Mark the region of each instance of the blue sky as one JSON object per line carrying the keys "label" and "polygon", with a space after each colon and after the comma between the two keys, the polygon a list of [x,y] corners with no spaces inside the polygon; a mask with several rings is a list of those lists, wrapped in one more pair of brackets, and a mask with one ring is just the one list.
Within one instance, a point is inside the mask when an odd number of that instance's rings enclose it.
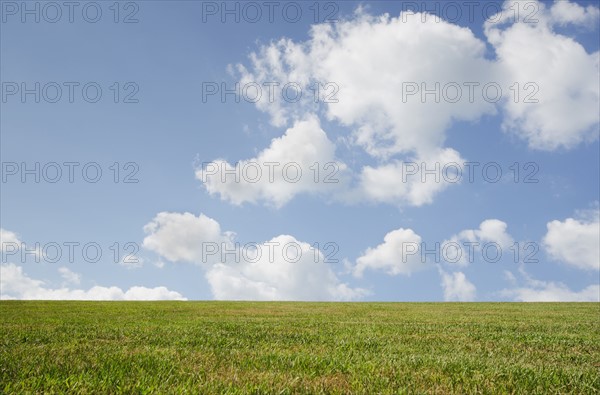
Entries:
{"label": "blue sky", "polygon": [[[278,2],[271,22],[263,2],[255,2],[264,14],[253,24],[246,3],[229,2],[240,11],[221,20],[222,2],[178,1],[121,2],[117,16],[112,2],[82,3],[69,22],[69,10],[62,7],[60,19],[48,2],[2,2],[0,39],[2,188],[1,192],[2,298],[131,299],[223,299],[439,301],[448,300],[599,300],[599,283],[599,20],[598,2],[513,2],[477,3],[470,18],[467,3],[453,2],[464,15],[459,18],[442,2],[396,2],[320,2],[318,19],[312,2]],[[209,83],[232,88],[237,84],[294,83],[301,87],[303,98],[295,103],[267,99],[266,93],[254,104],[243,97],[206,95]],[[464,162],[478,162],[472,181],[438,182],[419,173],[403,180],[400,172],[458,163],[465,169]],[[472,262],[452,262],[423,253],[456,243],[464,250],[466,241],[502,250],[498,263],[476,248]],[[269,243],[301,248],[298,262],[274,248],[274,261],[243,259],[247,242],[265,252]],[[220,169],[258,162],[264,172],[258,183],[235,181],[231,176],[222,182]],[[463,94],[457,103],[430,95],[401,95],[409,87],[434,87],[461,86]],[[279,172],[287,163],[304,170],[301,182],[291,183]],[[336,86],[335,102],[328,102],[325,90],[314,104],[312,86]],[[478,88],[487,84],[502,87],[502,97],[495,103]],[[216,245],[240,254],[202,256],[203,248]],[[96,261],[82,252],[85,243],[96,243],[103,255]],[[268,180],[264,162],[278,162],[275,180]],[[337,167],[336,184],[322,183],[324,175]],[[114,262],[115,249],[119,259],[133,251],[135,262]],[[465,83],[479,83],[471,103]],[[39,104],[34,93],[21,96],[22,88],[34,89],[39,82]],[[39,9],[39,22],[21,6]],[[79,243],[70,262],[67,243]],[[314,182],[313,164],[320,166],[319,182]],[[295,9],[303,10],[297,22],[290,21]],[[63,174],[52,182],[56,162]],[[99,167],[103,172],[98,182],[90,182]],[[57,244],[63,258],[51,259]],[[442,18],[420,13],[437,9]],[[68,166],[73,166],[74,181],[69,183]],[[504,177],[492,183],[499,167]],[[329,12],[336,21],[322,21]],[[63,96],[54,100],[57,85]],[[103,12],[93,24],[97,8]],[[95,87],[103,94],[95,101]]]}

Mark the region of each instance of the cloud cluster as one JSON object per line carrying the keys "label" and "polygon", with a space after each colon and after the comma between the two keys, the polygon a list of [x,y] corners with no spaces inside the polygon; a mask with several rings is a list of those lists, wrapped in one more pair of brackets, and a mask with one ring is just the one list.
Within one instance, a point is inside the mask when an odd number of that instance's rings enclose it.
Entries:
{"label": "cloud cluster", "polygon": [[[421,237],[411,229],[400,228],[386,234],[382,243],[373,248],[369,248],[357,259],[355,264],[351,269],[355,277],[362,277],[365,270],[382,271],[390,275],[410,275],[414,272],[432,267],[434,263],[428,262],[422,250],[424,244]],[[475,248],[480,250],[483,243],[490,242],[496,243],[503,249],[514,243],[512,238],[506,231],[507,223],[496,219],[487,219],[480,224],[479,229],[472,229],[464,230],[453,236],[448,240],[444,241],[441,245],[433,244],[437,248],[444,252],[445,244],[452,243],[460,244],[464,242],[475,243]],[[457,272],[449,273],[443,270],[438,261],[437,267],[441,278],[441,284],[445,301],[473,301],[476,297],[476,286],[468,280],[464,272]],[[466,256],[467,252],[463,251],[462,258],[455,263],[465,267],[468,263]]]}
{"label": "cloud cluster", "polygon": [[[598,8],[591,6],[584,8],[577,4],[562,0],[554,2],[550,8],[537,1],[535,5],[539,11],[534,18],[539,22],[533,23],[522,15],[516,20],[507,13],[503,14],[503,21],[485,24],[485,33],[489,43],[494,47],[497,58],[494,67],[495,76],[506,84],[534,82],[538,87],[522,94],[527,94],[539,89],[535,95],[538,103],[528,103],[523,96],[518,100],[508,100],[504,102],[504,127],[526,140],[531,148],[546,150],[555,150],[559,148],[571,148],[583,142],[598,139],[600,95],[599,53],[587,53],[584,47],[572,38],[556,32],[555,27],[567,24],[585,26],[598,21]],[[505,10],[513,3],[506,1]]]}
{"label": "cloud cluster", "polygon": [[[383,271],[391,275],[403,274],[408,275],[416,271],[429,267],[434,263],[446,262],[444,254],[451,254],[446,246],[451,243],[461,249],[459,259],[447,262],[464,266],[468,266],[469,258],[469,249],[464,246],[471,242],[472,251],[480,251],[485,243],[496,243],[501,250],[510,247],[513,243],[513,238],[506,232],[507,224],[497,219],[487,219],[482,221],[478,229],[468,229],[460,232],[441,243],[432,243],[428,246],[414,230],[402,228],[387,233],[384,238],[384,242],[373,248],[368,248],[357,260],[352,270],[355,277],[361,277],[366,269]],[[440,258],[440,262],[427,262],[427,253],[421,250],[425,248],[430,253]],[[453,250],[451,258],[455,258]]]}
{"label": "cloud cluster", "polygon": [[591,4],[586,7],[580,5],[569,1],[556,1],[550,10],[550,18],[552,23],[561,26],[572,24],[573,25],[589,28],[593,28],[595,23],[597,23],[600,16],[600,12],[599,8],[592,5]]}
{"label": "cloud cluster", "polygon": [[[139,286],[134,286],[124,291],[120,288],[115,286],[108,287],[100,286],[95,286],[87,290],[64,287],[58,288],[50,288],[45,285],[44,281],[33,279],[24,272],[22,267],[12,263],[0,264],[0,299],[48,300],[186,300],[180,293],[169,290],[165,287],[150,288]],[[72,283],[79,283],[80,276],[66,268],[60,268],[59,272],[63,278]]]}
{"label": "cloud cluster", "polygon": [[[513,1],[506,1],[500,15],[490,17],[484,25],[486,42],[476,37],[469,28],[411,12],[392,17],[388,15],[372,16],[359,7],[353,17],[334,24],[318,24],[311,27],[309,39],[298,42],[284,38],[261,47],[250,55],[249,65],[238,64],[235,68],[241,84],[267,84],[274,81],[299,83],[304,93],[333,82],[337,87],[336,100],[325,100],[325,91],[316,103],[312,95],[304,95],[302,101],[290,103],[277,95],[274,101],[258,100],[256,107],[269,114],[273,124],[279,127],[292,126],[255,158],[240,163],[263,159],[307,161],[337,161],[347,172],[355,187],[335,188],[323,183],[240,182],[214,177],[203,183],[209,192],[235,204],[262,201],[280,207],[300,193],[324,193],[349,202],[367,201],[418,206],[431,202],[449,184],[430,180],[401,181],[399,163],[406,160],[441,164],[462,161],[459,152],[444,145],[449,128],[458,122],[475,122],[484,116],[501,112],[503,129],[520,136],[532,149],[551,150],[573,147],[581,143],[598,139],[600,95],[598,53],[588,53],[579,42],[559,32],[555,28],[568,24],[586,28],[598,21],[598,8],[591,6],[585,8],[568,1],[557,1],[548,7],[536,1],[531,4],[536,8],[535,22],[524,14],[515,19]],[[335,159],[335,146],[320,127],[315,114],[336,122],[348,133],[344,140],[377,160],[377,165],[351,169]],[[491,60],[486,56],[486,43],[493,48],[495,55]]]}
{"label": "cloud cluster", "polygon": [[[542,281],[531,278],[523,269],[520,269],[520,273],[525,280],[525,285],[520,287],[516,287],[509,289],[505,289],[500,292],[501,296],[517,301],[528,302],[596,302],[600,301],[600,285],[596,284],[590,285],[579,291],[574,291],[564,284],[560,282],[546,281]],[[516,281],[515,277],[512,273],[508,272],[512,281]]]}
{"label": "cloud cluster", "polygon": [[[282,39],[261,48],[250,56],[251,67],[238,65],[242,81],[299,81],[305,83],[307,90],[315,81],[322,84],[333,82],[339,87],[338,102],[322,101],[328,118],[336,121],[352,130],[355,143],[373,156],[385,158],[395,154],[416,152],[423,154],[440,147],[444,140],[444,130],[455,120],[475,120],[484,113],[493,113],[494,107],[483,100],[474,101],[462,100],[458,103],[427,101],[422,103],[420,94],[412,100],[405,100],[405,84],[411,82],[427,82],[431,85],[439,81],[471,81],[485,78],[478,70],[489,69],[488,63],[484,58],[485,45],[468,29],[443,21],[439,23],[430,18],[423,22],[419,13],[392,18],[387,15],[374,17],[359,10],[353,19],[339,21],[335,25],[325,24],[312,26],[309,40],[297,43],[287,39]],[[274,124],[284,124],[298,113],[298,104],[281,100],[272,106],[262,103],[257,107],[272,114]]]}
{"label": "cloud cluster", "polygon": [[[364,166],[357,174],[335,156],[336,146],[327,136],[321,127],[317,117],[310,115],[307,119],[295,122],[282,137],[273,139],[270,145],[253,158],[242,160],[233,165],[222,159],[204,163],[196,169],[196,178],[202,181],[208,192],[236,205],[264,202],[278,208],[286,204],[298,194],[318,195],[347,203],[370,202],[419,206],[432,203],[433,197],[454,183],[442,176],[442,169],[447,165],[458,165],[464,162],[457,151],[449,148],[432,150],[424,156],[412,156],[405,161],[393,160],[379,166]],[[427,171],[438,167],[437,174],[427,175]]]}
{"label": "cloud cluster", "polygon": [[202,214],[195,216],[190,213],[171,213],[163,212],[158,214],[144,229],[147,234],[143,246],[170,261],[184,261],[196,263],[204,268],[206,278],[216,299],[273,300],[350,300],[359,299],[366,295],[366,291],[359,288],[352,288],[339,280],[327,263],[324,254],[307,243],[300,241],[289,235],[279,235],[267,241],[242,244],[235,241],[233,232],[222,232],[217,221]]}

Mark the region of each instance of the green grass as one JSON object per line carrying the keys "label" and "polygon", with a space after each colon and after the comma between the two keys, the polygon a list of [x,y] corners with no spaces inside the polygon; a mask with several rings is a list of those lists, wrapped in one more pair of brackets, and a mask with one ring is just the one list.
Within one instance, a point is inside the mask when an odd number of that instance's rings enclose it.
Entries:
{"label": "green grass", "polygon": [[4,301],[0,304],[0,392],[7,393],[211,393],[395,393],[600,393],[600,304],[436,303],[268,303],[234,302],[44,302]]}

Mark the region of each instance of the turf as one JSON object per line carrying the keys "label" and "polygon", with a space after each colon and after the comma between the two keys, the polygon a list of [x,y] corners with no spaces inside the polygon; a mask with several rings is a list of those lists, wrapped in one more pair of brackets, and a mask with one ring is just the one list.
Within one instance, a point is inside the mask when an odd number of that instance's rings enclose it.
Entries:
{"label": "turf", "polygon": [[0,392],[9,393],[226,393],[362,393],[367,394],[390,393],[600,393],[600,304],[434,303],[154,302],[68,302],[2,301],[0,305],[1,326]]}

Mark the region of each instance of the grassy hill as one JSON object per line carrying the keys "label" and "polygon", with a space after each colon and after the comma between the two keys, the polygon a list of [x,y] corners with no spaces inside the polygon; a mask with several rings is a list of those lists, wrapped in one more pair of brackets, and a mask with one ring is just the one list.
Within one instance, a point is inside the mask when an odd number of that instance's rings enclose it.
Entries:
{"label": "grassy hill", "polygon": [[600,303],[524,304],[514,303],[349,303],[243,302],[70,302],[2,301],[0,305],[0,392],[151,393],[366,393],[600,393]]}

